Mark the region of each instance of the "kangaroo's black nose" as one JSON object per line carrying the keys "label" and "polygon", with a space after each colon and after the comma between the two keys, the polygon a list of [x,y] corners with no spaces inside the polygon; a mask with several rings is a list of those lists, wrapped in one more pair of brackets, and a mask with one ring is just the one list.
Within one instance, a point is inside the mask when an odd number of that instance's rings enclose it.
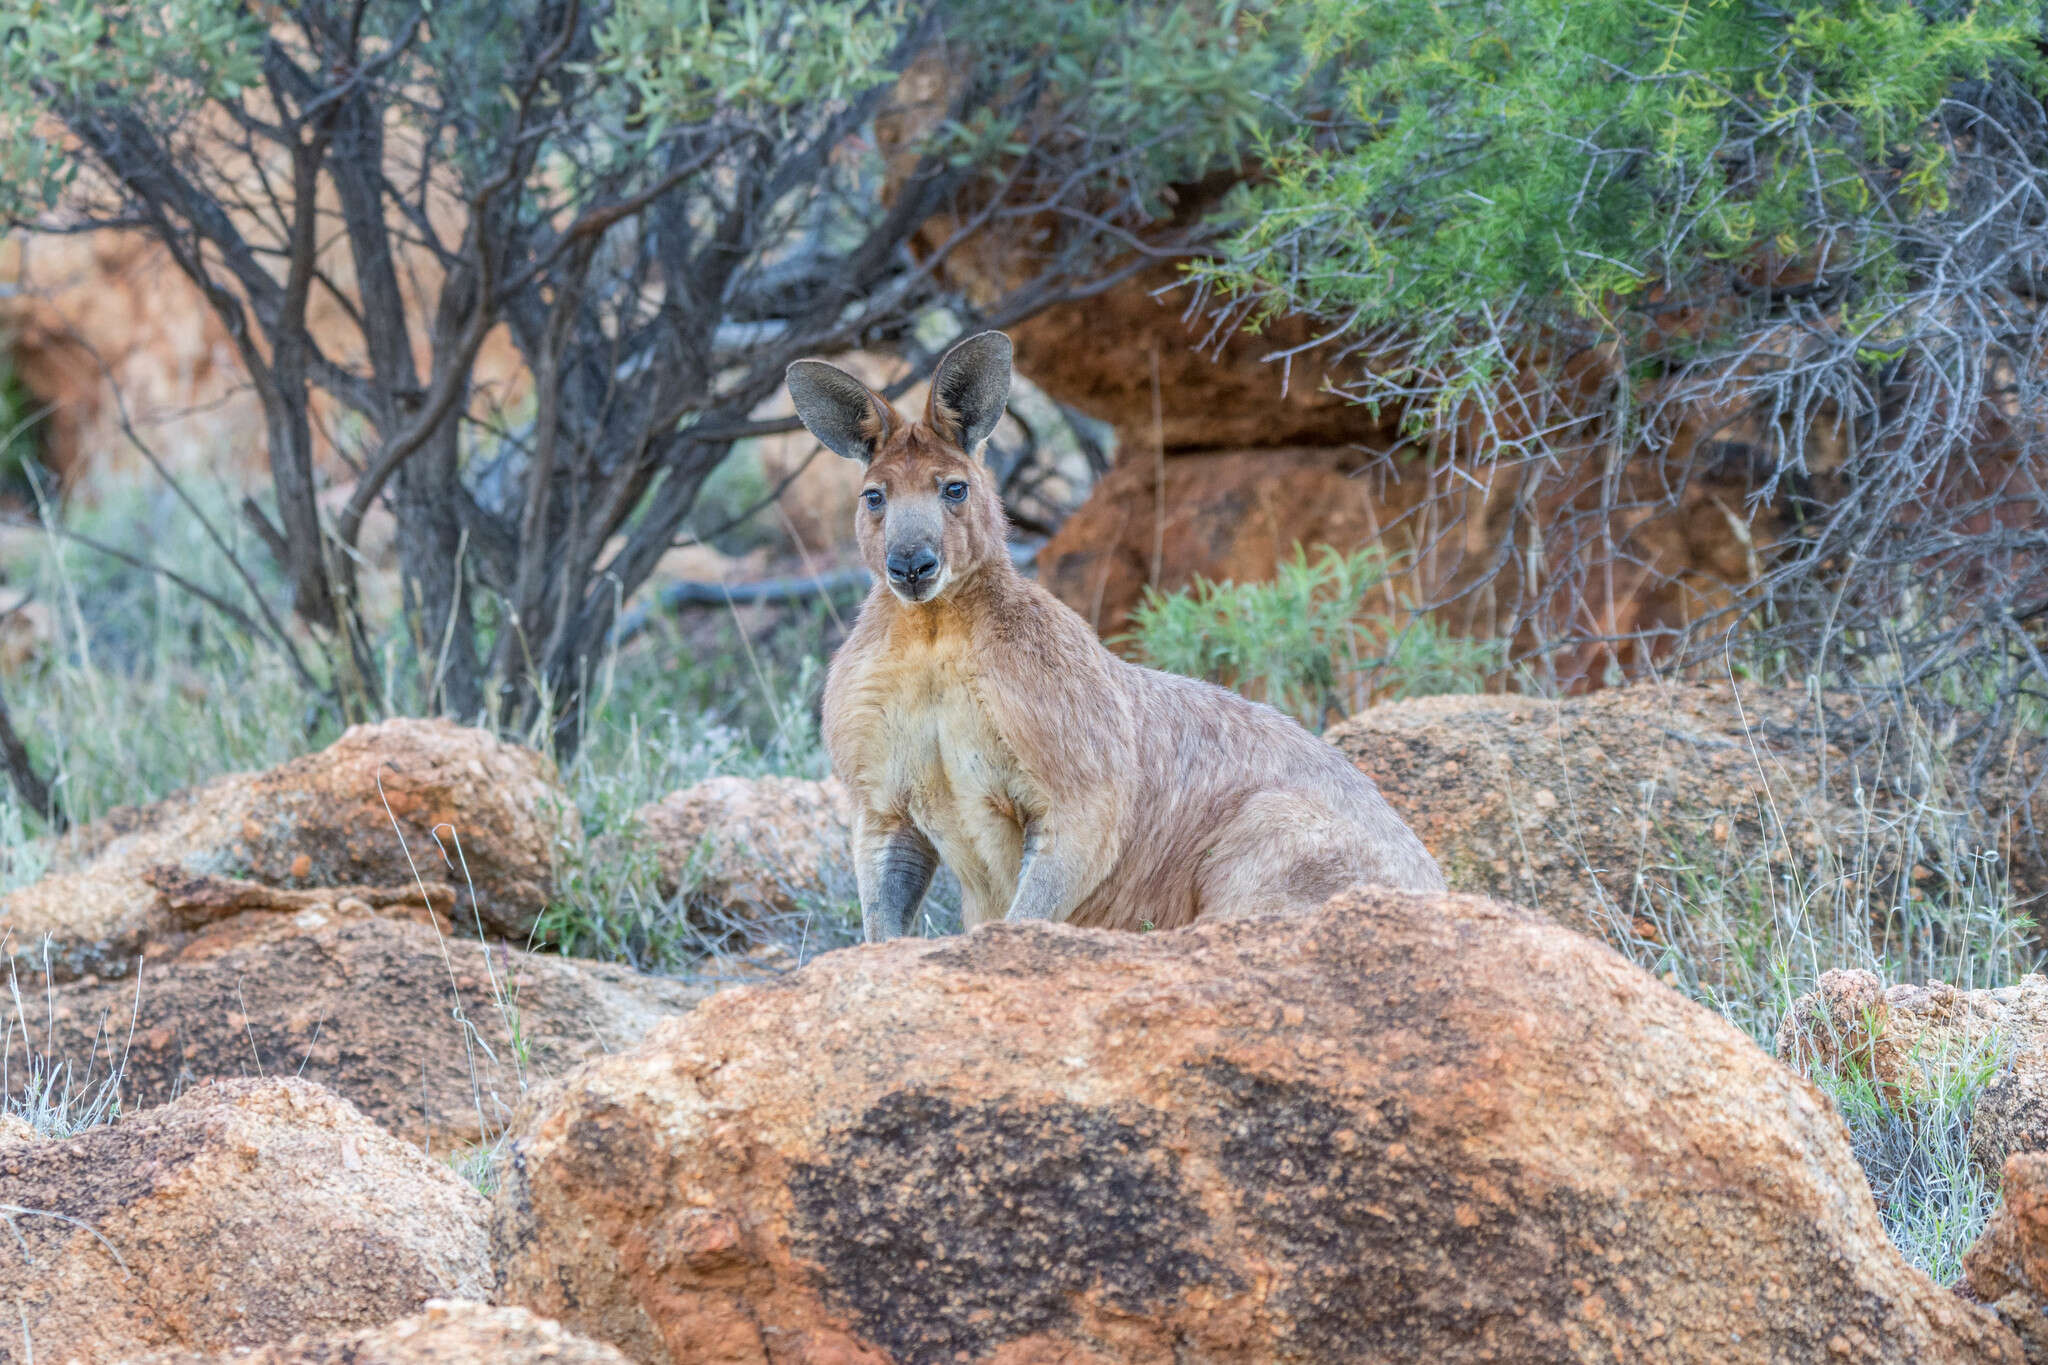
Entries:
{"label": "kangaroo's black nose", "polygon": [[939,559],[935,551],[928,547],[890,552],[885,561],[890,578],[905,586],[913,587],[934,577],[939,567]]}

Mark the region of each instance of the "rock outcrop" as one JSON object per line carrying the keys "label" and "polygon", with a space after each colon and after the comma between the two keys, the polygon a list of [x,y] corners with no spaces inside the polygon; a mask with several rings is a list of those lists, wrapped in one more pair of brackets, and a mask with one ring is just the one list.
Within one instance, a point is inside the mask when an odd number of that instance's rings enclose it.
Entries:
{"label": "rock outcrop", "polygon": [[1477,898],[1356,892],[1309,916],[1223,921],[1155,935],[993,925],[962,939],[896,942],[827,955],[776,984],[724,992],[623,1055],[588,1064],[535,1100],[492,1205],[498,1295],[617,1346],[638,1361],[1262,1362],[1359,1360],[2018,1361],[2007,1329],[1911,1270],[1885,1239],[1866,1185],[1826,1100],[1727,1025],[1594,942],[1518,909]]}
{"label": "rock outcrop", "polygon": [[[2012,755],[2010,766],[1969,784],[1932,785],[1929,770],[1938,770],[1939,737],[1892,731],[1877,744],[1877,720],[1845,700],[1770,688],[1644,683],[1560,701],[1513,695],[1448,696],[1384,703],[1332,728],[1326,736],[1365,771],[1436,856],[1452,886],[1537,906],[1572,926],[1614,936],[1653,935],[1656,913],[1670,910],[1686,877],[1736,877],[1762,866],[1775,876],[1795,865],[1857,875],[2006,876],[2020,899],[2048,890],[2048,859],[2038,833],[2048,812],[2039,791],[2048,745]],[[1965,796],[1983,806],[1974,821],[1962,814]],[[2003,858],[1988,864],[1978,854],[1992,848]]]}
{"label": "rock outcrop", "polygon": [[[1560,478],[1547,464],[1482,461],[1453,465],[1396,442],[1371,446],[1224,446],[1157,459],[1126,459],[1102,479],[1037,556],[1041,582],[1110,639],[1124,631],[1147,586],[1172,593],[1196,580],[1264,582],[1298,545],[1350,551],[1376,545],[1392,558],[1394,573],[1365,604],[1369,612],[1400,615],[1409,604],[1440,604],[1432,619],[1455,634],[1511,639],[1519,653],[1555,670],[1561,687],[1600,686],[1610,662],[1630,669],[1654,657],[1651,642],[1729,601],[1732,586],[1748,583],[1786,526],[1778,509],[1751,499],[1748,466],[1704,461],[1676,481],[1654,460],[1623,470],[1631,485],[1616,495],[1632,515],[1596,518],[1588,507],[1594,468],[1581,480]],[[1547,647],[1522,618],[1541,599],[1544,618],[1569,617],[1565,630],[1622,641],[1563,650]],[[1517,548],[1523,539],[1551,547],[1552,560],[1534,560]]]}
{"label": "rock outcrop", "polygon": [[66,1139],[0,1146],[0,1201],[9,1207],[11,1253],[0,1259],[0,1293],[18,1319],[0,1337],[1,1360],[111,1362],[157,1349],[218,1352],[319,1332],[378,1326],[414,1312],[429,1298],[484,1298],[490,1277],[482,1200],[451,1171],[377,1128],[347,1103],[317,1085],[289,1078],[202,1085],[172,1103]]}
{"label": "rock outcrop", "polygon": [[[1998,1172],[2014,1154],[2048,1152],[2048,1051],[2037,1039],[2028,1050],[2012,1055],[1979,1094],[1973,1106],[1970,1147],[1973,1159],[1986,1171]],[[2038,984],[2041,978],[2028,978]]]}
{"label": "rock outcrop", "polygon": [[[145,231],[105,231],[84,236],[15,231],[0,239],[0,344],[26,389],[52,412],[46,425],[45,456],[61,477],[74,482],[106,470],[146,471],[147,465],[123,430],[124,415],[171,469],[254,474],[264,467],[268,439],[260,402],[236,353],[234,339],[166,249]],[[360,366],[367,359],[358,311],[347,302],[355,284],[347,240],[339,235],[323,243],[322,271],[343,293],[317,289],[308,300],[307,328],[323,353],[342,366]],[[495,328],[482,343],[477,365],[477,388],[499,402],[517,401],[531,381],[508,332]],[[400,231],[392,239],[406,257],[397,276],[415,317],[431,317],[442,267],[411,233]],[[326,434],[335,428],[339,405],[317,389],[313,397],[315,450],[327,472],[346,478],[350,466],[334,456]],[[430,199],[426,206],[446,230],[461,231],[445,214],[455,201]],[[423,328],[414,338],[422,369],[431,361]],[[263,193],[253,180],[240,188],[254,203]],[[262,231],[256,221],[242,220],[244,231]]]}
{"label": "rock outcrop", "polygon": [[427,907],[462,926],[524,940],[551,892],[559,852],[581,835],[574,811],[547,759],[482,731],[444,721],[403,719],[353,727],[328,748],[261,773],[229,775],[141,808],[122,808],[66,837],[47,877],[0,900],[0,924],[12,950],[37,967],[47,938],[55,977],[124,974],[147,945],[168,949],[213,920],[256,909],[293,913],[351,898],[377,908]]}
{"label": "rock outcrop", "polygon": [[819,781],[782,777],[747,778],[727,775],[707,779],[642,808],[633,815],[633,841],[654,859],[657,889],[665,898],[683,894],[688,912],[702,924],[737,928],[793,912],[803,903],[854,895],[851,859],[851,806],[844,788],[834,777]]}
{"label": "rock outcrop", "polygon": [[2048,1048],[2048,978],[2031,973],[2012,987],[1964,990],[1945,983],[1885,985],[1876,974],[1859,968],[1823,972],[1816,990],[1798,998],[1780,1023],[1775,1043],[1779,1058],[1805,1072],[1823,1068],[1838,1074],[1868,1076],[1894,1099],[1907,1099],[1929,1088],[1949,1068],[1993,1049],[2002,1053],[2021,1053]]}
{"label": "rock outcrop", "polygon": [[2030,973],[2011,987],[1967,990],[1943,983],[1885,985],[1873,972],[1857,969],[1823,972],[1815,990],[1798,998],[1780,1023],[1775,1044],[1779,1058],[1805,1075],[1823,1070],[1840,1076],[1869,1078],[1892,1105],[1903,1108],[1943,1086],[1959,1072],[1997,1068],[1973,1103],[1969,1141],[1971,1155],[1982,1170],[1996,1175],[2014,1154],[2048,1151],[2048,978]]}
{"label": "rock outcrop", "polygon": [[496,1138],[526,1086],[561,1073],[584,1058],[634,1044],[660,1019],[687,1009],[708,992],[705,987],[634,973],[630,969],[480,944],[414,920],[381,918],[348,902],[291,916],[245,915],[204,932],[175,953],[147,959],[139,979],[81,980],[56,988],[31,1023],[33,1048],[85,1075],[120,1069],[125,1104],[159,1104],[207,1078],[294,1074],[331,1087],[387,1130],[440,1154]]}
{"label": "rock outcrop", "polygon": [[132,1360],[127,1365],[574,1365],[628,1365],[627,1359],[613,1348],[572,1334],[555,1323],[518,1308],[501,1308],[473,1302],[430,1300],[421,1313],[380,1328],[332,1335],[294,1337],[289,1342],[225,1354],[159,1353]]}
{"label": "rock outcrop", "polygon": [[1217,582],[1253,583],[1269,580],[1297,545],[1354,547],[1378,543],[1399,516],[1383,509],[1360,470],[1367,457],[1354,448],[1283,447],[1184,454],[1163,462],[1129,461],[1112,469],[1041,550],[1036,563],[1041,583],[1112,641],[1126,631],[1148,585],[1169,593],[1190,587],[1198,576]]}
{"label": "rock outcrop", "polygon": [[2002,1202],[1964,1261],[1965,1281],[1974,1295],[1991,1305],[2022,1341],[2029,1365],[2048,1365],[2048,1153],[2030,1153],[2011,1157],[2003,1167]]}
{"label": "rock outcrop", "polygon": [[[1326,367],[1332,349],[1309,345],[1324,329],[1312,319],[1292,315],[1275,318],[1257,334],[1239,331],[1212,338],[1207,318],[1187,314],[1183,299],[1170,292],[1184,281],[1179,262],[1155,265],[1087,298],[1056,305],[1010,326],[1018,370],[1050,395],[1114,427],[1121,462],[1144,463],[1162,449],[1168,455],[1233,449],[1314,446],[1330,450],[1363,445],[1386,450],[1401,444],[1399,415],[1353,402],[1332,391],[1330,380],[1350,378]],[[998,256],[1015,249],[1029,271],[1030,245],[985,239],[948,258],[952,274],[969,270],[1016,279],[1017,267],[975,249],[984,244]],[[1284,367],[1269,358],[1281,350],[1295,353]],[[1183,207],[1198,215],[1205,205],[1194,200]]]}

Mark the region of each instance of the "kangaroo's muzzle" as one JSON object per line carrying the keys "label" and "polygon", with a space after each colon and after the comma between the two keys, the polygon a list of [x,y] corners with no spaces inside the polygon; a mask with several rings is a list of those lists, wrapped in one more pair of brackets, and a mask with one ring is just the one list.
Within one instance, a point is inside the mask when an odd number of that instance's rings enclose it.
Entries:
{"label": "kangaroo's muzzle", "polygon": [[929,544],[890,550],[884,559],[890,585],[901,597],[914,602],[924,600],[936,587],[941,567],[940,556]]}

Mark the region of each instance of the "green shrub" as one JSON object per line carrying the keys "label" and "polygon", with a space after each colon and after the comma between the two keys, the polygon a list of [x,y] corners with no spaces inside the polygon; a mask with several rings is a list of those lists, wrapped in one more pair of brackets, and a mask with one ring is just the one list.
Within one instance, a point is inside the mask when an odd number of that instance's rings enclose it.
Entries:
{"label": "green shrub", "polygon": [[1132,613],[1133,629],[1117,642],[1131,644],[1141,661],[1164,670],[1216,682],[1277,707],[1313,730],[1362,708],[1375,698],[1479,691],[1489,673],[1500,667],[1504,653],[1496,643],[1455,638],[1429,618],[1366,615],[1367,598],[1383,589],[1390,572],[1385,554],[1370,546],[1347,555],[1323,546],[1313,560],[1298,545],[1292,558],[1281,562],[1271,583],[1240,584],[1197,578],[1191,588],[1166,595],[1148,587],[1144,602]]}
{"label": "green shrub", "polygon": [[[1514,366],[1503,339],[1584,321],[1596,332],[1632,331],[1628,311],[1663,290],[1681,291],[1758,251],[1784,259],[1824,250],[1859,313],[1908,292],[1915,225],[1950,211],[1957,148],[1938,116],[1959,84],[2004,71],[2026,89],[2041,89],[2040,6],[2013,0],[1962,6],[1889,0],[1763,6],[1720,3],[1649,6],[1614,0],[1534,0],[1448,5],[1429,0],[1309,0],[1296,11],[1317,74],[1338,71],[1341,94],[1307,84],[1294,130],[1266,145],[1268,174],[1241,191],[1239,230],[1221,255],[1196,267],[1202,278],[1280,309],[1307,309],[1362,331],[1393,327],[1427,387],[1452,397],[1486,388]],[[1417,377],[1394,366],[1373,376],[1395,390]]]}

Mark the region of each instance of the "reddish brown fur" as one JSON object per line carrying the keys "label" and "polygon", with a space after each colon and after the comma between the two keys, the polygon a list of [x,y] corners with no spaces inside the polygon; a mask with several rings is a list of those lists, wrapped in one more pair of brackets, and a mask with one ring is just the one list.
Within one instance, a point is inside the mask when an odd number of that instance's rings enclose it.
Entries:
{"label": "reddish brown fur", "polygon": [[[1205,683],[1141,668],[1112,655],[1079,616],[1011,565],[1004,516],[989,470],[954,441],[963,423],[940,403],[938,382],[922,423],[909,421],[872,394],[884,437],[873,449],[867,486],[885,494],[885,510],[857,508],[859,545],[877,583],[829,673],[823,721],[834,768],[856,799],[855,855],[870,937],[898,932],[923,891],[917,864],[935,853],[961,880],[969,925],[1001,918],[1047,918],[1115,928],[1176,927],[1203,915],[1309,908],[1356,881],[1427,890],[1445,885],[1433,860],[1367,779],[1335,750],[1274,710]],[[889,527],[928,529],[936,516],[942,570],[931,600],[907,603],[888,584]],[[941,491],[954,480],[969,484],[965,500],[949,504]]]}

